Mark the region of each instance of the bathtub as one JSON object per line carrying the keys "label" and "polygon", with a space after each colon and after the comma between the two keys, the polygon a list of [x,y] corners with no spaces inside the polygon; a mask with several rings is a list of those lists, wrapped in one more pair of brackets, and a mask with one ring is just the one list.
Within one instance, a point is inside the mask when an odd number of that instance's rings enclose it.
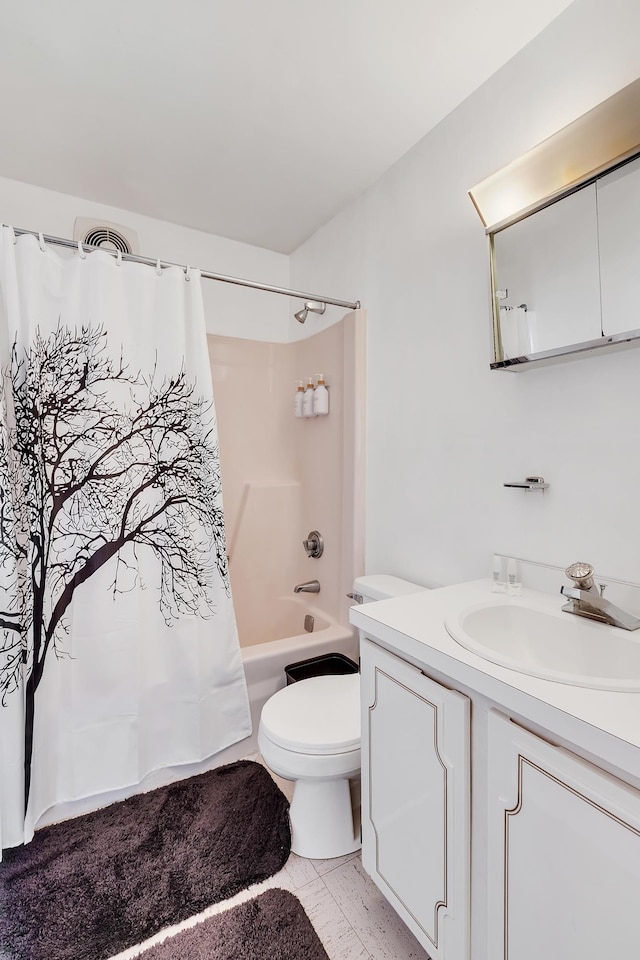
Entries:
{"label": "bathtub", "polygon": [[[281,597],[274,601],[272,614],[256,638],[260,642],[251,642],[252,638],[240,637],[241,648],[251,708],[253,731],[251,738],[242,742],[249,749],[257,748],[257,732],[262,708],[271,695],[286,685],[284,670],[288,664],[332,652],[340,652],[358,661],[358,642],[356,632],[348,626],[343,626],[334,620],[325,612],[311,604],[305,594],[294,597]],[[306,633],[304,626],[306,614],[314,617],[314,630]]]}

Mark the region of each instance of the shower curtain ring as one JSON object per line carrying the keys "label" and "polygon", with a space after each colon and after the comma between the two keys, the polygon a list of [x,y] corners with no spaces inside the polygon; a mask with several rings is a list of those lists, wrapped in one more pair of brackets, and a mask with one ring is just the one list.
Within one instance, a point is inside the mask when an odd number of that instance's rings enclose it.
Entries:
{"label": "shower curtain ring", "polygon": [[116,256],[116,262],[117,266],[121,266],[123,261],[122,257],[122,253],[121,250],[118,250]]}
{"label": "shower curtain ring", "polygon": [[78,251],[81,258],[82,260],[86,259],[86,254],[83,248],[82,242],[78,240]]}
{"label": "shower curtain ring", "polygon": [[186,268],[185,266],[185,279],[186,281],[190,281],[191,279],[190,275],[191,269],[188,265]]}
{"label": "shower curtain ring", "polygon": [[156,264],[156,268],[157,276],[160,277],[162,276],[162,267],[160,259],[158,259]]}
{"label": "shower curtain ring", "polygon": [[43,235],[42,231],[41,233],[40,231],[38,235],[39,239],[39,245],[40,249],[42,252],[46,252],[46,247]]}

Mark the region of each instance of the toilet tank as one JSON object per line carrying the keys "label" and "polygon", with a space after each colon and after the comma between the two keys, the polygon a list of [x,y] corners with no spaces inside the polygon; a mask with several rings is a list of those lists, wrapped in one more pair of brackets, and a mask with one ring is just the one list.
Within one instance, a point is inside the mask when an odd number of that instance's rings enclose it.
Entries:
{"label": "toilet tank", "polygon": [[354,580],[352,597],[356,603],[363,603],[392,598],[415,593],[428,589],[422,586],[394,576],[381,574],[358,577]]}

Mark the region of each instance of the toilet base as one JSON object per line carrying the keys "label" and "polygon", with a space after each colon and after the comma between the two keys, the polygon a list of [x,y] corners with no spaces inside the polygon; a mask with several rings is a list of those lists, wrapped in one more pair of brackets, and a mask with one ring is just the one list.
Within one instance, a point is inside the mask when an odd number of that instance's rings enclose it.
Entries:
{"label": "toilet base", "polygon": [[305,859],[330,859],[354,852],[361,848],[359,819],[355,822],[349,779],[344,778],[328,780],[296,780],[290,810],[292,836],[291,851]]}

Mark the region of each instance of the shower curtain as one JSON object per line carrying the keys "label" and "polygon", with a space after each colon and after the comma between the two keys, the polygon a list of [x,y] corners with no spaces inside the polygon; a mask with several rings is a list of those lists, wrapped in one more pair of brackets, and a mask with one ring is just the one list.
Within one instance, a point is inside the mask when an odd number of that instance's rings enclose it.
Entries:
{"label": "shower curtain", "polygon": [[215,419],[199,272],[126,263],[105,252],[62,254],[27,234],[16,240],[12,228],[0,228],[0,822],[0,849],[29,841],[40,814],[53,805],[135,785],[153,770],[203,760],[251,733],[250,713],[228,578]]}

